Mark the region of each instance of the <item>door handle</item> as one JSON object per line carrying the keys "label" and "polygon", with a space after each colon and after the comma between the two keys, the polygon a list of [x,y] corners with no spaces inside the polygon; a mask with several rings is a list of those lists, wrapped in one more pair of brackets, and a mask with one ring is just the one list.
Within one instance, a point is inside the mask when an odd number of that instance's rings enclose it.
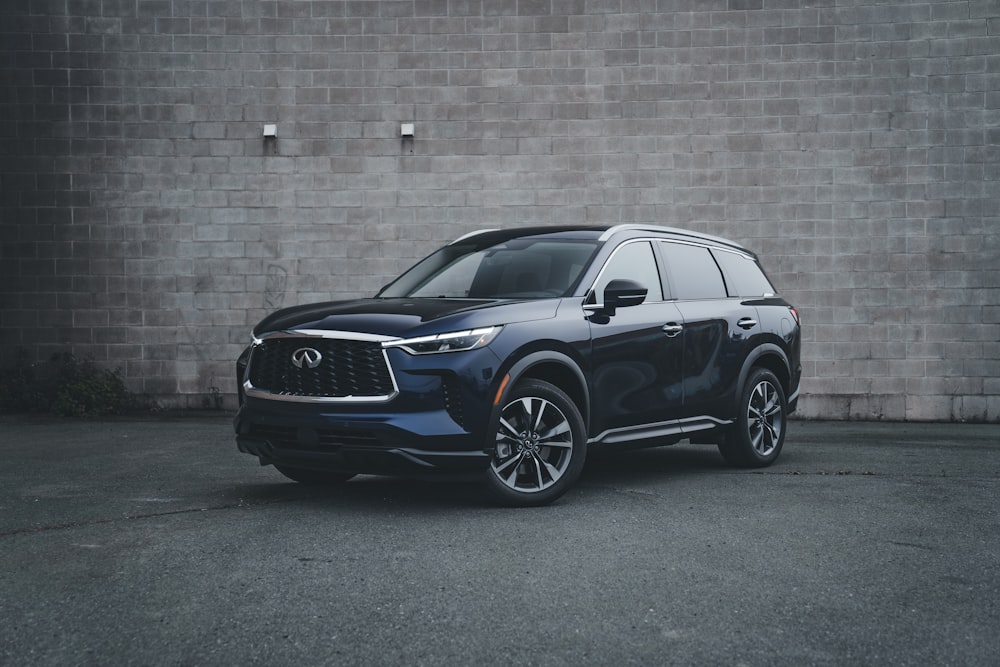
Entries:
{"label": "door handle", "polygon": [[737,326],[743,329],[747,330],[751,329],[756,326],[757,326],[758,322],[753,319],[748,317],[744,317],[737,322]]}
{"label": "door handle", "polygon": [[673,322],[665,324],[662,328],[662,331],[669,337],[674,337],[681,333],[683,329],[682,325]]}

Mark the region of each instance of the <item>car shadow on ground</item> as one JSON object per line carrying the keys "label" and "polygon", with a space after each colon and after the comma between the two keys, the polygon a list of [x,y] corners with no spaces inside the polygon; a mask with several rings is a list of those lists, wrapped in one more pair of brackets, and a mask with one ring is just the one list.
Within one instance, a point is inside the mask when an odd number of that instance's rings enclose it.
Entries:
{"label": "car shadow on ground", "polygon": [[695,445],[681,444],[672,446],[637,449],[614,449],[608,448],[595,450],[589,454],[583,478],[594,478],[626,476],[633,478],[640,478],[652,476],[676,475],[732,469],[724,461],[714,445]]}
{"label": "car shadow on ground", "polygon": [[399,509],[422,511],[460,507],[489,507],[489,500],[478,484],[467,480],[435,480],[401,477],[360,475],[344,483],[326,485],[301,483],[286,479],[274,470],[273,483],[262,483],[240,486],[237,490],[244,504],[253,505],[294,502],[317,507],[341,507]]}
{"label": "car shadow on ground", "polygon": [[[242,503],[253,505],[287,502],[301,502],[313,505],[400,508],[418,511],[461,508],[496,508],[496,504],[488,495],[478,477],[452,478],[419,478],[360,475],[345,483],[329,485],[303,484],[286,479],[275,470],[269,469],[274,482],[242,485],[235,489]],[[714,446],[682,446],[610,451],[600,450],[591,453],[577,486],[616,486],[641,485],[648,482],[705,473],[723,473],[735,470],[725,463]]]}

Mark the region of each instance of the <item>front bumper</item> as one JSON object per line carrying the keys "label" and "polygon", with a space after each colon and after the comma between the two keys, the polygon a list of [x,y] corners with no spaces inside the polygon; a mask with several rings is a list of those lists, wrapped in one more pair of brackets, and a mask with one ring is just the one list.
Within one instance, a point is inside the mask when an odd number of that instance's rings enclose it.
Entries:
{"label": "front bumper", "polygon": [[442,472],[472,472],[486,469],[490,453],[483,448],[481,440],[460,428],[445,411],[406,415],[405,426],[395,414],[341,415],[333,413],[315,413],[311,415],[300,409],[291,414],[252,407],[254,400],[241,408],[234,421],[238,449],[242,452],[258,457],[262,465],[273,464],[310,469],[375,474],[411,474]]}
{"label": "front bumper", "polygon": [[[500,379],[496,376],[499,359],[487,348],[450,354],[412,355],[398,348],[386,351],[395,389],[390,397],[378,400],[289,398],[278,395],[267,397],[254,392],[241,391],[241,407],[234,421],[238,450],[258,457],[261,463],[320,470],[375,474],[400,474],[475,471],[485,470],[492,453],[485,435],[492,412],[492,400]],[[239,382],[243,382],[248,375],[245,355],[238,364]]]}

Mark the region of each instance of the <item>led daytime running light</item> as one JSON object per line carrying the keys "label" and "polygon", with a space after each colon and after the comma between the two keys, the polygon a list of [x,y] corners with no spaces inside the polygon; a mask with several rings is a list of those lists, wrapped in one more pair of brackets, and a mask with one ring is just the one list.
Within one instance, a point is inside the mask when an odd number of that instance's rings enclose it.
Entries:
{"label": "led daytime running light", "polygon": [[501,327],[494,326],[482,328],[392,341],[384,342],[382,347],[399,347],[414,355],[440,353],[469,350],[488,345],[499,332]]}

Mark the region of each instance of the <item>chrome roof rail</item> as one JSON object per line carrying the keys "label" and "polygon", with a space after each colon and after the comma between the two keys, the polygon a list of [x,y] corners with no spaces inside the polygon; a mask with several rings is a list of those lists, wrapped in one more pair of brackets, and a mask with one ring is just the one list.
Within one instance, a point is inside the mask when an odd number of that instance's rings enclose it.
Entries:
{"label": "chrome roof rail", "polygon": [[473,231],[465,234],[459,237],[448,243],[448,245],[452,245],[460,242],[474,236],[491,232],[500,231],[500,228],[492,228],[486,229]]}
{"label": "chrome roof rail", "polygon": [[601,236],[599,240],[604,242],[616,233],[629,230],[668,233],[699,239],[742,250],[746,250],[743,246],[731,240],[698,232],[672,227],[648,224],[620,224],[608,228]]}

